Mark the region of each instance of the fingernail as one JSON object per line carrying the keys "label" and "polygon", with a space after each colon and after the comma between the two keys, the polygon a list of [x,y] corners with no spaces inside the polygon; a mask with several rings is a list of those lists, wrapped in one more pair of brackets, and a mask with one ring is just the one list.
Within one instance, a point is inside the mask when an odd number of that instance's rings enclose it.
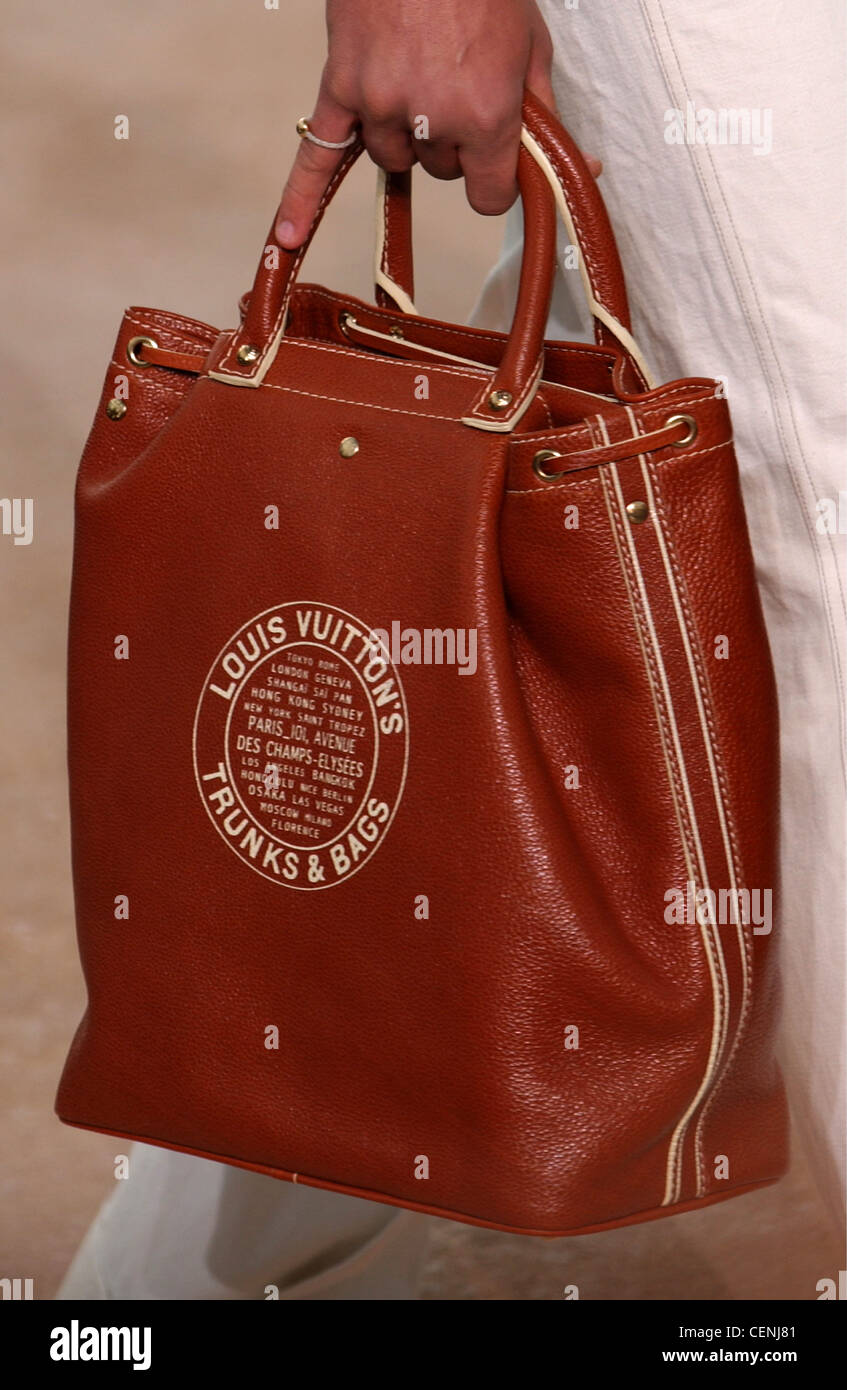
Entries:
{"label": "fingernail", "polygon": [[294,240],[295,228],[292,222],[286,220],[277,224],[276,229],[276,235],[281,244],[286,245]]}

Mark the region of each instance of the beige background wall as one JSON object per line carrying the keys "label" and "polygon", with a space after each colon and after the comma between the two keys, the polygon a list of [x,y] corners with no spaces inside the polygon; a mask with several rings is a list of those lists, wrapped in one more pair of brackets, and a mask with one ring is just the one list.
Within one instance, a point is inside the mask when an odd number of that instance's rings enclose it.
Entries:
{"label": "beige background wall", "polygon": [[[64,758],[64,654],[74,475],[122,309],[131,303],[174,309],[224,328],[235,321],[236,298],[247,288],[296,143],[294,120],[312,107],[324,45],[321,0],[281,0],[281,11],[266,11],[262,0],[90,0],[4,0],[2,25],[4,218],[2,376],[5,389],[0,495],[35,499],[35,537],[30,547],[0,536],[0,623],[2,627],[0,832],[2,929],[0,940],[0,1276],[35,1277],[37,1298],[49,1298],[85,1227],[110,1184],[116,1141],[62,1127],[51,1111],[61,1064],[85,1001],[73,934]],[[437,1222],[425,1295],[438,1299],[558,1299],[565,1284],[579,1283],[582,1298],[815,1298],[815,1281],[838,1268],[839,1250],[801,1167],[780,1187],[690,1216],[566,1242],[535,1242]],[[417,178],[418,301],[424,312],[461,321],[500,245],[501,226],[471,214],[458,187]],[[306,277],[368,296],[374,170],[362,163],[337,199],[308,262]],[[130,140],[114,140],[114,118],[121,113],[130,119]]]}

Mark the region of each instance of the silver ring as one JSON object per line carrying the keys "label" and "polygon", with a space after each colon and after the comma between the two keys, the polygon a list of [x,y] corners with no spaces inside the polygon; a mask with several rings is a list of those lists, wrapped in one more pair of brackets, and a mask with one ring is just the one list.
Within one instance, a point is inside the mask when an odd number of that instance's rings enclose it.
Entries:
{"label": "silver ring", "polygon": [[322,139],[312,132],[307,118],[302,117],[297,121],[296,128],[298,135],[323,148],[337,150],[345,149],[352,145],[358,138],[358,134],[355,130],[343,141],[335,142]]}

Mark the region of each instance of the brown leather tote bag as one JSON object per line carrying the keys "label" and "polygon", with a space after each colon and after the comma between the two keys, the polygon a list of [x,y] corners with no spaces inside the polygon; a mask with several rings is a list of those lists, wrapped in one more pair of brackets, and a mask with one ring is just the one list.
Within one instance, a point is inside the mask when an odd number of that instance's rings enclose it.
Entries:
{"label": "brown leather tote bag", "polygon": [[[301,1182],[471,1222],[545,1236],[592,1230],[702,1206],[775,1180],[786,1168],[786,1110],[773,1048],[777,1005],[773,930],[778,763],[776,694],[741,500],[728,406],[711,378],[653,384],[631,333],[621,265],[599,191],[571,140],[541,104],[528,97],[519,167],[526,242],[514,322],[508,336],[427,320],[413,309],[408,179],[381,182],[377,307],[297,280],[302,257],[268,240],[240,328],[223,332],[171,313],[135,308],[125,314],[78,477],[69,656],[69,761],[76,916],[89,1002],[62,1075],[56,1109],[64,1121]],[[559,205],[596,323],[596,344],[545,342]],[[349,149],[325,205],[361,149]]]}

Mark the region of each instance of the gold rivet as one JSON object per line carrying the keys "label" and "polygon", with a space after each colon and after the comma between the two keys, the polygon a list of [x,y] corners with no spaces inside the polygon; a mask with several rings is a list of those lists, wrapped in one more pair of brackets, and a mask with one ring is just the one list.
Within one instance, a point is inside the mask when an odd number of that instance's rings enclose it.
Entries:
{"label": "gold rivet", "polygon": [[308,133],[310,129],[308,118],[302,117],[298,119],[296,126],[296,132],[302,137]]}
{"label": "gold rivet", "polygon": [[114,421],[121,420],[126,413],[127,409],[126,403],[122,400],[118,398],[113,398],[108,401],[105,410],[107,417]]}
{"label": "gold rivet", "polygon": [[349,436],[340,441],[339,452],[342,458],[349,459],[355,456],[359,451],[360,446],[358,441],[355,437]]}
{"label": "gold rivet", "polygon": [[404,339],[404,331],[402,327],[398,326],[390,327],[389,333],[391,337],[398,339]]}
{"label": "gold rivet", "polygon": [[513,397],[511,392],[504,390],[494,390],[489,397],[489,404],[492,409],[496,411],[500,411],[504,410],[512,403]]}
{"label": "gold rivet", "polygon": [[626,510],[631,521],[636,524],[644,522],[649,517],[649,508],[647,503],[641,499],[630,503],[626,505]]}
{"label": "gold rivet", "polygon": [[237,351],[236,355],[238,361],[245,364],[253,362],[257,360],[260,354],[260,350],[255,346],[250,344],[243,344]]}

